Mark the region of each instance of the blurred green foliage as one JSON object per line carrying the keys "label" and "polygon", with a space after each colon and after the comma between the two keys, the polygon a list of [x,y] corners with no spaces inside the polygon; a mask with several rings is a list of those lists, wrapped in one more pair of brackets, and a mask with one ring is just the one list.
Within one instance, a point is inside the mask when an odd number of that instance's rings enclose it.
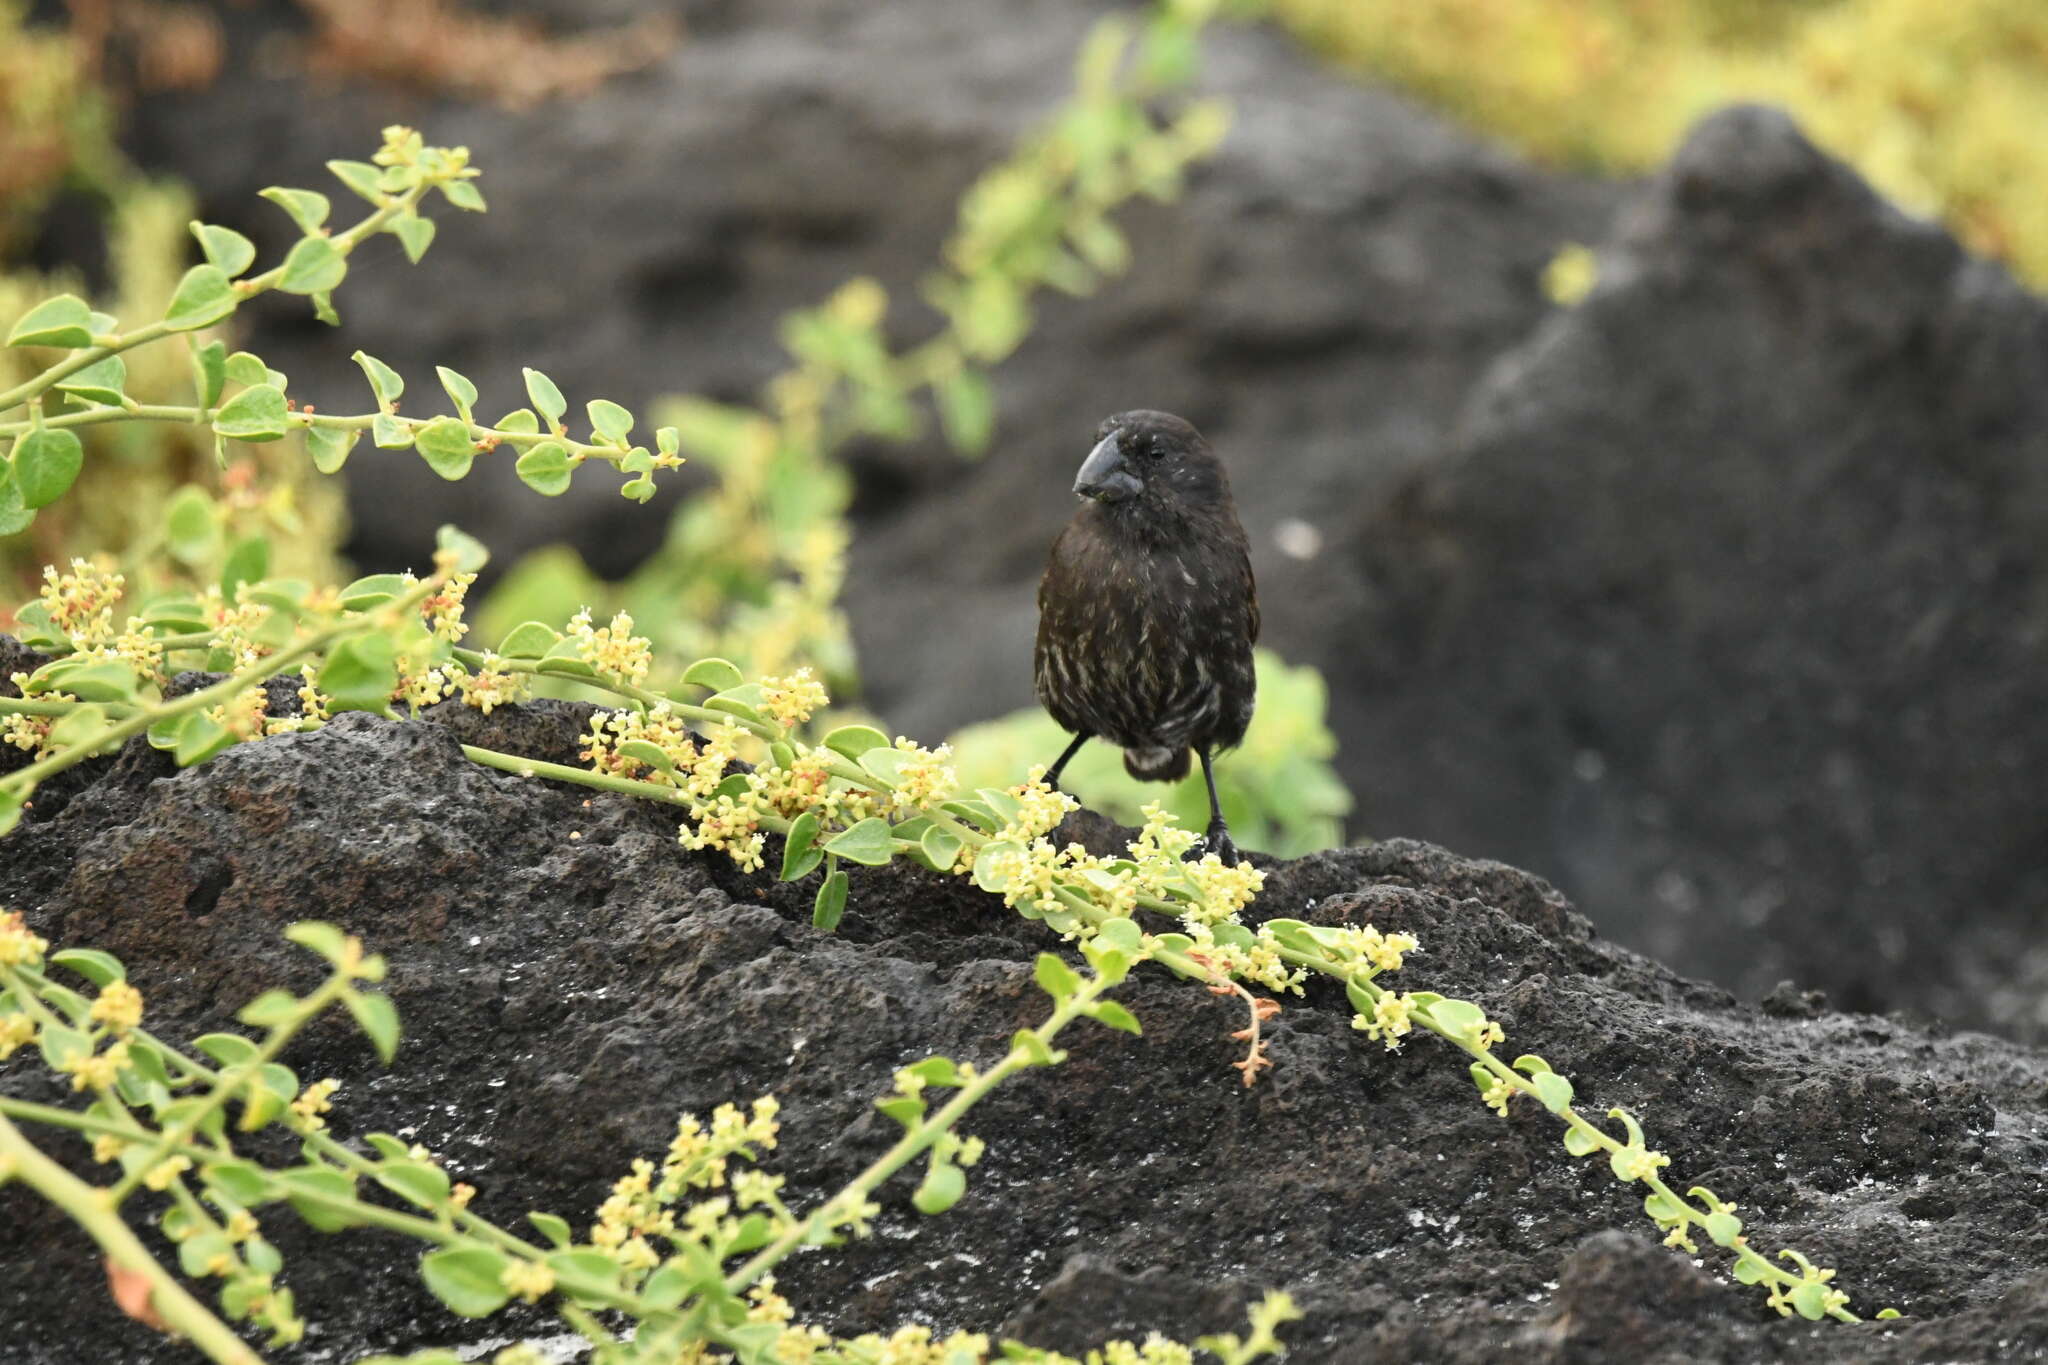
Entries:
{"label": "blurred green foliage", "polygon": [[1789,109],[1815,139],[1853,164],[1888,196],[1913,211],[1939,217],[1975,250],[2010,263],[2038,286],[2048,278],[2048,139],[2048,7],[2040,0],[1272,0],[1271,11],[1301,37],[1353,69],[1391,80],[1470,123],[1547,159],[1605,171],[1643,171],[1667,157],[1692,121],[1734,100],[1763,100]]}
{"label": "blurred green foliage", "polygon": [[[1291,667],[1269,650],[1256,650],[1259,705],[1241,748],[1215,764],[1219,798],[1239,844],[1289,858],[1343,844],[1343,817],[1352,810],[1353,799],[1329,765],[1338,745],[1326,721],[1327,689],[1319,672],[1310,666]],[[1143,807],[1158,801],[1187,829],[1206,825],[1209,807],[1200,769],[1170,788],[1131,779],[1123,770],[1120,750],[1099,740],[1083,748],[1062,775],[1062,786],[1092,809],[1131,826],[1144,825]],[[1035,706],[994,721],[963,728],[948,741],[964,789],[1014,784],[1018,773],[1051,763],[1072,737]]]}

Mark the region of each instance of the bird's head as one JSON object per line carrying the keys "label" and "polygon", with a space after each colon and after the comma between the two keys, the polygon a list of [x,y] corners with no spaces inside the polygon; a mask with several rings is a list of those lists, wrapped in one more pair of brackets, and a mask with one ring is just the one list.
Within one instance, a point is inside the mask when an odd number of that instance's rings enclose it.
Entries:
{"label": "bird's head", "polygon": [[1160,411],[1134,410],[1107,418],[1097,430],[1097,442],[1078,471],[1073,490],[1079,496],[1113,510],[1161,514],[1229,505],[1229,483],[1219,459],[1196,429],[1181,418]]}

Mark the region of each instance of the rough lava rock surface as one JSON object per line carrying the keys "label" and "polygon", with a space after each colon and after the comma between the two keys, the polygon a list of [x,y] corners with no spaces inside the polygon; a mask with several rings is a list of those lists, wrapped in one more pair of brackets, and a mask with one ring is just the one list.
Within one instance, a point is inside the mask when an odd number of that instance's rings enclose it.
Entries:
{"label": "rough lava rock surface", "polygon": [[[1087,435],[1101,414],[1143,404],[1187,412],[1231,460],[1277,649],[1336,678],[1332,715],[1363,832],[1402,830],[1540,870],[1614,937],[1755,999],[1788,977],[1857,1008],[1908,1008],[2033,1039],[2048,1037],[2048,954],[2034,929],[2048,900],[2048,723],[2036,680],[2048,674],[2048,309],[2002,273],[1885,204],[1773,113],[1741,109],[1708,120],[1665,172],[1637,190],[1536,170],[1396,98],[1318,69],[1273,32],[1229,26],[1215,33],[1204,88],[1236,103],[1237,127],[1181,204],[1133,211],[1134,270],[1092,300],[1048,302],[1032,339],[997,375],[1001,441],[970,467],[934,445],[853,451],[860,525],[847,597],[872,706],[925,738],[1028,702],[1031,593]],[[362,85],[312,84],[279,59],[302,18],[282,2],[225,10],[234,74],[212,90],[146,99],[132,125],[135,154],[200,186],[206,215],[281,248],[284,218],[253,197],[270,180],[312,183],[327,156],[359,156],[393,120],[476,149],[493,212],[449,221],[423,274],[366,249],[342,298],[343,344],[294,300],[264,301],[251,342],[324,408],[363,396],[345,353],[360,345],[424,383],[434,363],[454,364],[496,395],[518,394],[520,364],[548,369],[572,395],[750,397],[782,364],[773,319],[861,272],[889,286],[907,339],[924,326],[914,294],[967,183],[1058,101],[1093,0],[899,0],[887,5],[726,0],[685,6],[688,38],[653,67],[573,101],[514,113]],[[442,519],[482,532],[505,562],[540,540],[573,535],[602,570],[620,574],[657,542],[661,521],[593,481],[542,515],[501,463],[451,488],[414,460],[366,453],[351,467],[368,567],[416,562]],[[1537,281],[1562,242],[1603,240],[1601,287],[1578,309],[1552,309]],[[553,3],[518,5],[566,29],[620,22],[652,5]]]}
{"label": "rough lava rock surface", "polygon": [[[1897,1304],[1911,1319],[1888,1329],[1779,1321],[1747,1290],[1654,1245],[1636,1191],[1564,1153],[1552,1118],[1519,1106],[1505,1123],[1480,1106],[1458,1055],[1424,1038],[1390,1054],[1353,1031],[1340,994],[1318,985],[1274,1023],[1274,1070],[1248,1090],[1230,1069],[1238,1011],[1194,985],[1142,969],[1122,992],[1144,1037],[1078,1026],[1066,1065],[1029,1073],[993,1095],[965,1126],[991,1143],[960,1206],[935,1220],[911,1211],[907,1177],[885,1189],[876,1237],[788,1262],[779,1281],[805,1314],[846,1332],[920,1319],[1077,1349],[1106,1335],[1227,1329],[1260,1289],[1289,1288],[1309,1315],[1288,1334],[1297,1361],[1891,1361],[2020,1359],[2048,1348],[2048,1056],[2016,1044],[1788,1002],[1765,1014],[1601,940],[1549,884],[1515,869],[1403,839],[1276,865],[1256,912],[1408,930],[1424,942],[1405,983],[1483,1000],[1511,1037],[1575,1077],[1587,1106],[1628,1105],[1677,1176],[1738,1201],[1760,1247],[1794,1246],[1835,1268],[1862,1310]],[[569,762],[588,709],[543,702],[485,717],[444,707],[415,722],[346,715],[321,731],[239,747],[185,773],[140,743],[93,766],[0,846],[0,896],[54,942],[115,952],[148,998],[152,1027],[174,1038],[220,1027],[261,988],[314,982],[312,962],[277,936],[295,918],[335,920],[388,954],[407,1039],[389,1072],[341,1020],[312,1030],[286,1058],[304,1077],[340,1077],[336,1132],[397,1131],[441,1153],[500,1221],[543,1207],[583,1220],[633,1156],[660,1152],[679,1113],[773,1092],[784,1102],[784,1141],[768,1160],[800,1207],[841,1182],[888,1144],[893,1127],[870,1107],[896,1067],[933,1052],[986,1062],[1045,1009],[1030,963],[1058,942],[961,881],[893,868],[860,875],[840,934],[810,928],[806,886],[776,886],[679,846],[668,810],[475,767],[461,741]],[[0,1188],[0,1338],[10,1365],[121,1365],[193,1359],[113,1312],[90,1245],[16,1185]],[[292,1285],[319,1332],[279,1361],[350,1360],[354,1353],[505,1334],[508,1323],[452,1320],[417,1288],[414,1247],[383,1233],[313,1236],[276,1215]],[[7,1092],[57,1100],[59,1091],[19,1057],[0,1071]],[[1073,835],[1101,844],[1117,831],[1077,816]],[[84,1163],[83,1144],[57,1135],[53,1147]]]}

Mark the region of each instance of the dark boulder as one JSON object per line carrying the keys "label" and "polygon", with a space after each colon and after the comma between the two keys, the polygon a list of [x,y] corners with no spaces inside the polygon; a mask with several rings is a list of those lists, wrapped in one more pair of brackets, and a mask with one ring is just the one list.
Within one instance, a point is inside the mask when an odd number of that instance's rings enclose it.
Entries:
{"label": "dark boulder", "polygon": [[[1775,1018],[1599,939],[1553,888],[1526,873],[1406,840],[1277,864],[1256,913],[1375,924],[1422,938],[1405,984],[1482,999],[1511,1036],[1574,1077],[1589,1111],[1620,1103],[1637,1112],[1679,1178],[1738,1201],[1760,1247],[1794,1246],[1835,1268],[1863,1311],[1895,1303],[1914,1319],[1897,1332],[1777,1320],[1756,1295],[1649,1243],[1638,1192],[1563,1151],[1553,1119],[1518,1107],[1505,1123],[1479,1105],[1459,1056],[1425,1038],[1390,1054],[1352,1030],[1341,994],[1318,985],[1273,1022],[1275,1069],[1249,1090],[1230,1068],[1238,1010],[1196,986],[1144,969],[1120,993],[1146,1026],[1141,1039],[1090,1026],[1071,1035],[1072,1060],[999,1089],[963,1126],[990,1141],[965,1201],[940,1219],[911,1211],[907,1176],[883,1189],[879,1236],[789,1261],[780,1285],[810,1318],[848,1332],[912,1320],[1015,1333],[1071,1349],[1104,1335],[1227,1330],[1262,1289],[1290,1288],[1309,1316],[1287,1332],[1298,1360],[1560,1361],[1989,1359],[1997,1341],[2040,1338],[2048,1257],[2048,1057],[2013,1044],[1846,1014]],[[584,709],[543,702],[482,717],[444,706],[419,723],[346,716],[319,732],[243,746],[182,774],[138,745],[0,844],[0,903],[24,907],[39,933],[121,955],[166,1037],[217,1029],[258,989],[315,981],[311,959],[277,937],[296,918],[336,920],[388,954],[407,1039],[389,1072],[343,1020],[313,1028],[286,1057],[303,1077],[340,1077],[336,1132],[396,1131],[442,1155],[500,1221],[551,1208],[581,1224],[630,1159],[665,1147],[677,1114],[773,1091],[785,1105],[783,1143],[767,1160],[802,1208],[884,1150],[894,1131],[870,1106],[897,1067],[934,1051],[985,1063],[1045,1009],[1030,963],[1057,941],[961,881],[893,868],[860,874],[838,936],[808,926],[808,887],[772,885],[677,845],[670,811],[472,766],[459,741],[570,760]],[[17,1185],[0,1190],[0,1339],[20,1365],[185,1360],[111,1309],[91,1245]],[[320,1333],[280,1362],[502,1334],[508,1323],[464,1324],[433,1306],[413,1277],[417,1249],[384,1234],[311,1235],[278,1213],[291,1284]],[[62,1092],[19,1056],[0,1070],[6,1093],[56,1100]],[[84,1144],[58,1135],[53,1149],[82,1164]]]}

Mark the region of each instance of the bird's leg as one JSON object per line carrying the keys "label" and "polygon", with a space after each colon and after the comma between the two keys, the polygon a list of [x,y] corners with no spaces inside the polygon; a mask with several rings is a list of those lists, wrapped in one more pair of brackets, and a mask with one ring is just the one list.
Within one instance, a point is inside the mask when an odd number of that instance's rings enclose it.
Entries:
{"label": "bird's leg", "polygon": [[1226,865],[1235,867],[1241,864],[1243,860],[1230,835],[1221,809],[1213,774],[1210,749],[1203,747],[1199,752],[1211,810],[1211,820],[1203,837],[1207,851],[1216,853]]}
{"label": "bird's leg", "polygon": [[1046,772],[1043,780],[1048,788],[1058,790],[1060,774],[1066,765],[1089,739],[1093,737],[1090,732],[1083,731],[1075,735],[1071,742]]}

